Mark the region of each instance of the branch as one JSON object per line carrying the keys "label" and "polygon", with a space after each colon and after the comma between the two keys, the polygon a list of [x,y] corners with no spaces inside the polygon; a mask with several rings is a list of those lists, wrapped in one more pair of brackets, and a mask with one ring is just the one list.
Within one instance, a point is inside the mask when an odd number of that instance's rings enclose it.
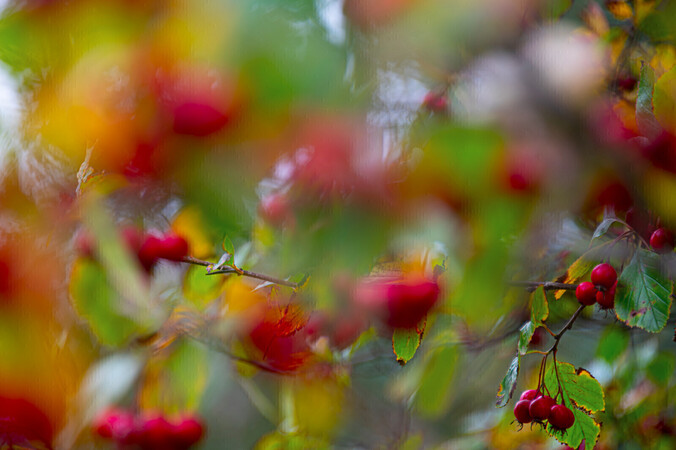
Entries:
{"label": "branch", "polygon": [[571,329],[574,323],[579,316],[586,305],[580,305],[573,315],[559,332],[554,336],[555,342],[551,348],[547,352],[548,354],[556,351],[558,345],[561,338],[567,331]]}
{"label": "branch", "polygon": [[511,286],[521,287],[525,287],[530,290],[534,290],[541,285],[545,290],[574,290],[577,288],[577,284],[572,284],[555,282],[545,281],[533,281],[515,280],[510,281],[505,282]]}
{"label": "branch", "polygon": [[[259,273],[246,270],[231,268],[233,267],[227,267],[222,269],[210,271],[208,270],[207,275],[226,274],[236,274],[240,276],[245,276],[273,283],[275,284],[287,286],[295,289],[298,288],[298,284],[296,283]],[[214,263],[189,256],[182,258],[182,262],[206,267],[208,269],[216,264]]]}

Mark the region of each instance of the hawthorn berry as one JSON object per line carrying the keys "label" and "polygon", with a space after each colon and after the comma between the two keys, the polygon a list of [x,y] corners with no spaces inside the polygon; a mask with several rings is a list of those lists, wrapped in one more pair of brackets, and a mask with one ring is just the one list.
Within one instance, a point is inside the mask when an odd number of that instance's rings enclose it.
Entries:
{"label": "hawthorn berry", "polygon": [[531,400],[521,400],[516,403],[514,410],[514,414],[517,421],[521,424],[529,423],[533,420],[529,413],[529,409],[531,404]]}
{"label": "hawthorn berry", "polygon": [[668,230],[664,228],[659,228],[653,232],[650,238],[650,244],[653,249],[658,253],[667,253],[673,250],[674,246],[674,237],[672,233]]}
{"label": "hawthorn berry", "polygon": [[575,291],[576,297],[581,304],[586,305],[593,305],[596,301],[596,296],[598,292],[593,283],[589,282],[581,282],[577,287]]}
{"label": "hawthorn berry", "polygon": [[596,295],[596,302],[600,305],[602,309],[610,309],[614,308],[614,303],[616,290],[617,282],[615,282],[610,289],[604,292],[598,291]]}
{"label": "hawthorn berry", "polygon": [[133,415],[129,412],[115,408],[111,408],[104,411],[96,417],[92,425],[93,432],[103,438],[108,439],[112,439],[120,442],[128,440],[129,436],[133,433],[135,426],[135,420]]}
{"label": "hawthorn berry", "polygon": [[174,120],[173,125],[173,129],[177,134],[190,135],[200,137],[207,136],[221,130],[229,121],[230,119],[226,113],[209,104],[197,102],[186,102],[176,106],[173,112]]}
{"label": "hawthorn berry", "polygon": [[190,416],[191,417],[185,417],[177,423],[174,426],[172,434],[176,443],[177,443],[180,448],[188,448],[201,440],[204,434],[204,427],[202,423],[198,418]]}
{"label": "hawthorn berry", "polygon": [[150,272],[152,268],[162,254],[164,245],[161,239],[155,236],[148,235],[139,250],[138,254],[138,258],[145,271]]}
{"label": "hawthorn berry", "polygon": [[617,278],[617,274],[614,268],[610,264],[606,263],[598,264],[592,271],[591,276],[591,282],[596,286],[600,286],[608,289],[616,282]]}
{"label": "hawthorn berry", "polygon": [[413,278],[396,283],[390,284],[386,290],[386,294],[388,314],[386,320],[387,324],[394,328],[415,328],[419,323],[436,303],[439,297],[440,291],[439,285],[434,281],[421,278]]}
{"label": "hawthorn berry", "polygon": [[530,389],[532,390],[527,390],[522,393],[520,397],[520,400],[530,400],[530,401],[534,400],[540,396],[540,393],[536,390],[534,390]]}
{"label": "hawthorn berry", "polygon": [[551,408],[557,403],[551,397],[547,396],[541,396],[531,402],[529,409],[529,413],[533,420],[540,422],[547,420],[549,416]]}
{"label": "hawthorn berry", "polygon": [[147,450],[158,450],[171,448],[171,443],[173,436],[174,427],[161,415],[152,415],[140,420],[138,431],[141,447]]}
{"label": "hawthorn berry", "polygon": [[161,241],[162,246],[160,254],[159,253],[160,258],[166,259],[172,261],[181,261],[183,257],[187,256],[189,252],[189,244],[183,237],[175,234],[168,234],[163,237]]}
{"label": "hawthorn berry", "polygon": [[572,427],[575,421],[574,415],[572,411],[564,405],[557,404],[551,407],[549,417],[549,423],[554,429],[562,431]]}

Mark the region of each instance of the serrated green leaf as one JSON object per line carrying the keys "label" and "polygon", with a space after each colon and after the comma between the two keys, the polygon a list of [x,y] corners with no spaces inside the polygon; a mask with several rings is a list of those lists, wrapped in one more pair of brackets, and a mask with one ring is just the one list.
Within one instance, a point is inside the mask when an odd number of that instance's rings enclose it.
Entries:
{"label": "serrated green leaf", "polygon": [[547,318],[549,314],[549,308],[547,299],[545,295],[544,288],[543,286],[538,286],[536,290],[532,293],[531,298],[531,321],[536,327],[541,325]]}
{"label": "serrated green leaf", "polygon": [[422,335],[418,333],[416,329],[394,329],[392,340],[393,344],[393,350],[397,358],[397,362],[402,365],[404,365],[413,358],[422,340]]}
{"label": "serrated green leaf", "polygon": [[664,328],[668,318],[671,305],[671,294],[672,284],[662,273],[659,266],[659,256],[651,252],[639,248],[635,253],[630,263],[625,267],[620,276],[618,282],[615,303],[616,316],[628,325],[638,327],[650,332],[658,332]]}
{"label": "serrated green leaf", "polygon": [[123,346],[136,333],[141,334],[146,330],[138,325],[134,320],[121,312],[119,299],[116,292],[109,283],[105,272],[99,264],[88,259],[81,258],[76,261],[70,277],[69,292],[77,313],[86,320],[92,331],[103,345],[114,346]]}
{"label": "serrated green leaf", "polygon": [[571,364],[563,362],[557,362],[555,371],[555,364],[549,364],[545,377],[545,385],[553,397],[559,392],[560,385],[564,404],[574,412],[575,420],[573,426],[564,433],[549,430],[550,435],[554,436],[558,441],[574,448],[578,447],[583,439],[590,448],[594,446],[600,433],[600,426],[590,414],[604,410],[605,402],[603,390],[599,382],[587,371],[581,368],[577,370]]}
{"label": "serrated green leaf", "polygon": [[621,354],[626,350],[629,340],[628,334],[622,329],[614,325],[611,325],[606,328],[599,341],[597,349],[596,355],[610,364],[614,363]]}
{"label": "serrated green leaf", "polygon": [[656,118],[653,109],[654,72],[648,63],[642,63],[637,97],[636,102],[636,121],[638,129],[642,135],[651,139],[656,137],[663,130]]}
{"label": "serrated green leaf", "polygon": [[520,355],[524,355],[528,350],[528,346],[530,342],[537,327],[535,325],[532,321],[527,321],[520,329],[520,334],[518,344],[518,351]]}
{"label": "serrated green leaf", "polygon": [[520,356],[516,355],[512,361],[504,377],[499,386],[497,394],[496,407],[502,407],[506,406],[511,398],[516,387],[516,383],[518,376],[520,364]]}
{"label": "serrated green leaf", "polygon": [[589,412],[595,412],[604,410],[605,404],[603,390],[599,382],[587,371],[581,368],[577,370],[572,364],[557,361],[558,373],[558,378],[554,368],[554,364],[549,363],[545,378],[545,382],[548,389],[552,394],[558,391],[559,381],[561,383],[563,391],[565,397],[569,397],[577,406],[584,409]]}

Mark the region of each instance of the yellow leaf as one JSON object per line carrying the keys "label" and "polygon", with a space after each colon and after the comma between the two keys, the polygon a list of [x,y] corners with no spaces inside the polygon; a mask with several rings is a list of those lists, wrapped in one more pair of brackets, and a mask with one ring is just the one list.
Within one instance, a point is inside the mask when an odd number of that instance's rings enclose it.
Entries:
{"label": "yellow leaf", "polygon": [[633,12],[631,7],[626,1],[622,0],[611,0],[606,2],[606,6],[611,14],[618,20],[627,20],[633,16]]}
{"label": "yellow leaf", "polygon": [[184,237],[189,242],[191,255],[197,258],[204,259],[214,255],[214,237],[208,232],[200,211],[194,207],[187,207],[181,211],[175,219],[171,227],[173,232]]}

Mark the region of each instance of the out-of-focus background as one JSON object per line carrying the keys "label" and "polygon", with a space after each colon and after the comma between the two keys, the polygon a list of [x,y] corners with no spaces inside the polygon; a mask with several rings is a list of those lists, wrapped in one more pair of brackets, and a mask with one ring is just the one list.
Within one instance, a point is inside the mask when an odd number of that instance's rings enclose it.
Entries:
{"label": "out-of-focus background", "polygon": [[[518,428],[510,405],[496,409],[496,393],[516,353],[520,365],[514,394],[536,386],[540,359],[522,349],[546,351],[554,341],[537,323],[517,352],[524,324],[533,318],[531,292],[507,281],[579,281],[602,259],[600,252],[622,242],[624,226],[648,249],[655,228],[676,229],[676,3],[669,0],[135,0],[6,0],[0,13],[0,444],[10,448],[189,448],[258,448],[501,448],[557,449],[562,445],[539,426]],[[642,320],[647,310],[587,308],[560,342],[557,359],[587,369],[604,389],[605,410],[596,412],[594,425],[558,439],[602,449],[671,448],[676,444],[673,372],[676,360],[669,300],[647,306],[655,321]],[[546,324],[557,331],[580,305],[571,291],[548,291]],[[181,444],[171,432],[192,417],[205,431]],[[672,253],[660,257],[670,274]]]}

